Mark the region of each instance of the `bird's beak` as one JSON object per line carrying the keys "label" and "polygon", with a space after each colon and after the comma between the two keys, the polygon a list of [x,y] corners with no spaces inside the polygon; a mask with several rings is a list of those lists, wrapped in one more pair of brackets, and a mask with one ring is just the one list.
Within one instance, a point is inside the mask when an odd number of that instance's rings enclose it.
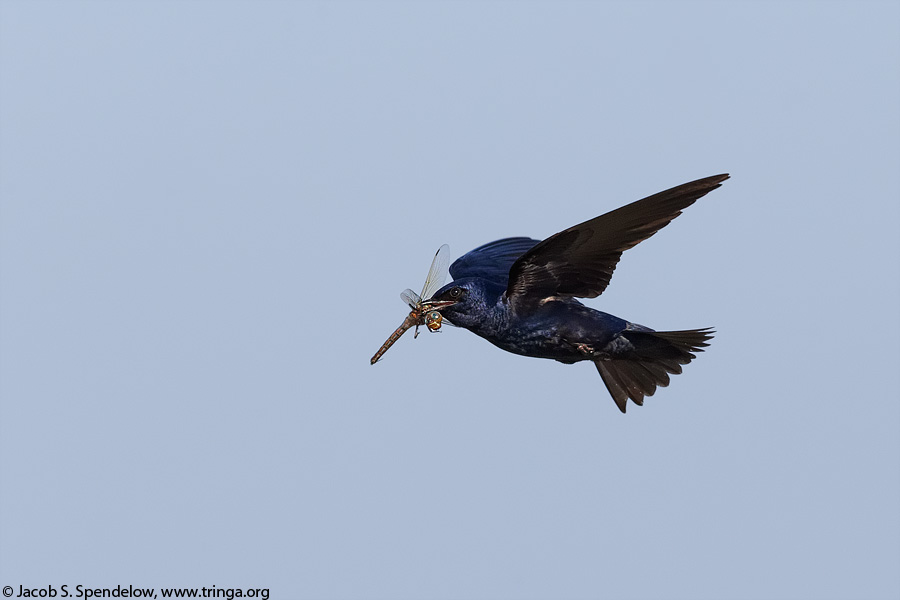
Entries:
{"label": "bird's beak", "polygon": [[428,306],[430,310],[440,310],[447,307],[451,306],[459,302],[455,300],[441,301],[435,301],[429,300],[422,303]]}

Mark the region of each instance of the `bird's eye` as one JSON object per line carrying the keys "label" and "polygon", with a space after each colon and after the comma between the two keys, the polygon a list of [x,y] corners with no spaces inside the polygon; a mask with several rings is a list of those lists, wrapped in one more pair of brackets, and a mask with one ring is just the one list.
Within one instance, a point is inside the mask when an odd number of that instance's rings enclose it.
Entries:
{"label": "bird's eye", "polygon": [[453,298],[457,298],[461,296],[462,292],[461,288],[457,287],[450,289],[449,293],[452,299]]}

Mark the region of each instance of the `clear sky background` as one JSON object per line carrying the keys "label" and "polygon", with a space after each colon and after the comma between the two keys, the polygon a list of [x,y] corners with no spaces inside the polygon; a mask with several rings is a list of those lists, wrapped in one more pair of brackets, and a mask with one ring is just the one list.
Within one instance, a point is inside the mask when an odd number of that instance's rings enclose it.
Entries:
{"label": "clear sky background", "polygon": [[[900,593],[900,8],[898,2],[644,3],[3,2],[0,12],[0,585],[266,587],[274,598],[817,598],[897,598]],[[592,364],[567,365],[509,355],[462,329],[405,337],[375,367],[368,360],[407,313],[398,292],[421,285],[435,249],[448,242],[454,257],[493,239],[517,234],[540,238],[665,188],[723,171],[733,177],[652,239],[625,254],[607,292],[588,305],[660,330],[716,326],[715,342],[668,387],[620,415]]]}

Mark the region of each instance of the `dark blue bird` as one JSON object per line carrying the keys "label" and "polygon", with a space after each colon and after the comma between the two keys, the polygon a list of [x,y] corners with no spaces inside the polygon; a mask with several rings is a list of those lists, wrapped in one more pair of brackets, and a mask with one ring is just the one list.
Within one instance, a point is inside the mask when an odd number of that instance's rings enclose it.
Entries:
{"label": "dark blue bird", "polygon": [[541,241],[523,237],[507,238],[488,243],[462,256],[449,267],[454,281],[442,288],[430,299],[450,323],[469,330],[506,351],[525,356],[552,359],[569,364],[581,361],[593,361],[617,406],[624,414],[628,398],[642,406],[644,397],[669,384],[670,374],[679,374],[713,336],[712,328],[677,331],[657,331],[582,305],[576,298],[594,298],[604,291],[623,252],[655,234],[697,200],[718,187],[730,176],[724,173],[681,185],[638,201],[565,230]]}

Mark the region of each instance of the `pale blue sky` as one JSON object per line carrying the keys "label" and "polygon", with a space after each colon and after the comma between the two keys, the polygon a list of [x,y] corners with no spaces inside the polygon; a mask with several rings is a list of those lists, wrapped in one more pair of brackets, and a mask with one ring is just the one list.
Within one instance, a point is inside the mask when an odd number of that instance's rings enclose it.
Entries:
{"label": "pale blue sky", "polygon": [[[0,11],[0,585],[268,587],[272,598],[896,598],[900,593],[900,235],[900,4],[893,2],[736,3],[722,2],[611,3],[6,2]],[[462,329],[404,338],[373,368],[367,360],[405,316],[398,292],[420,286],[435,249],[447,242],[454,257],[490,240],[515,234],[540,238],[662,189],[724,171],[733,178],[652,239],[625,254],[607,292],[589,305],[657,329],[717,327],[712,347],[642,407],[620,415],[591,364],[569,366],[506,354]]]}

